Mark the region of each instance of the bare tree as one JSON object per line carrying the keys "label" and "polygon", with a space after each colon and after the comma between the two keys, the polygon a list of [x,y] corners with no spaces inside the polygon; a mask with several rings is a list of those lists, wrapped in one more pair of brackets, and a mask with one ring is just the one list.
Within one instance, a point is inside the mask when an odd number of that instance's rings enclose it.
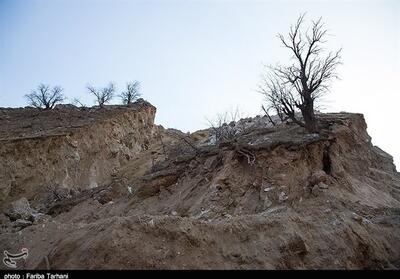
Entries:
{"label": "bare tree", "polygon": [[140,82],[136,81],[132,81],[134,82],[128,82],[126,86],[126,91],[122,92],[120,96],[120,97],[122,100],[123,104],[127,105],[129,106],[132,102],[136,101],[140,96],[141,98],[140,87]]}
{"label": "bare tree", "polygon": [[[313,133],[318,131],[317,122],[314,111],[314,101],[321,97],[328,90],[332,79],[337,78],[336,68],[341,62],[341,49],[324,55],[324,50],[323,46],[326,42],[327,31],[324,27],[321,18],[316,21],[312,21],[312,25],[304,32],[302,28],[304,20],[304,13],[298,19],[295,25],[291,27],[287,37],[280,34],[277,35],[281,42],[292,54],[293,63],[288,66],[268,66],[268,70],[263,79],[263,83],[259,86],[259,91],[265,95],[270,108],[274,109],[281,119],[284,115],[299,125],[306,128],[307,131]],[[301,111],[302,119],[298,118],[297,111]]]}
{"label": "bare tree", "polygon": [[98,105],[102,108],[107,103],[114,97],[115,90],[115,86],[114,83],[110,82],[108,86],[103,88],[97,89],[90,85],[87,86],[88,91],[96,97]]}
{"label": "bare tree", "polygon": [[44,109],[46,110],[55,108],[53,107],[65,100],[65,98],[62,92],[64,90],[60,86],[56,86],[52,88],[51,89],[49,85],[41,84],[37,87],[37,90],[33,90],[30,94],[25,95],[25,97],[28,101],[28,103],[36,108]]}

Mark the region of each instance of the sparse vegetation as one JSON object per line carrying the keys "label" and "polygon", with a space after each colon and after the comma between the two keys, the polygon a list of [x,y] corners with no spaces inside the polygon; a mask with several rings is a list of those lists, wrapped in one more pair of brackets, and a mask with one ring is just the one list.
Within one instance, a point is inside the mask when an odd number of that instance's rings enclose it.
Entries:
{"label": "sparse vegetation", "polygon": [[244,131],[244,127],[241,123],[237,122],[240,118],[240,112],[238,108],[229,112],[222,113],[218,114],[214,120],[207,120],[212,130],[212,135],[215,139],[216,143],[233,140],[237,135]]}
{"label": "sparse vegetation", "polygon": [[25,97],[28,101],[28,104],[36,108],[47,110],[52,109],[58,104],[65,100],[63,93],[63,88],[59,86],[56,86],[52,88],[48,85],[41,83],[37,88],[37,90],[33,90],[30,94],[25,95]]}
{"label": "sparse vegetation", "polygon": [[[298,19],[295,25],[291,27],[287,37],[277,34],[283,46],[291,51],[294,62],[290,65],[286,66],[277,65],[268,67],[258,91],[265,94],[268,104],[267,108],[263,107],[267,115],[271,109],[275,111],[283,121],[284,116],[301,126],[306,128],[307,132],[314,133],[318,131],[318,127],[314,109],[314,102],[322,96],[329,88],[332,79],[337,78],[336,68],[341,62],[341,49],[324,55],[324,49],[323,44],[326,43],[327,29],[324,28],[321,18],[316,21],[313,21],[311,27],[303,32],[304,13]],[[302,119],[297,116],[300,110]]]}
{"label": "sparse vegetation", "polygon": [[115,84],[111,82],[107,85],[109,86],[98,89],[90,85],[87,86],[87,88],[90,94],[94,95],[96,97],[96,101],[100,108],[104,107],[104,105],[110,101],[114,96],[115,92]]}
{"label": "sparse vegetation", "polygon": [[123,104],[127,105],[128,106],[139,98],[141,97],[140,88],[140,82],[136,81],[132,81],[134,82],[128,82],[126,85],[126,91],[122,92],[120,96],[120,97],[122,100]]}

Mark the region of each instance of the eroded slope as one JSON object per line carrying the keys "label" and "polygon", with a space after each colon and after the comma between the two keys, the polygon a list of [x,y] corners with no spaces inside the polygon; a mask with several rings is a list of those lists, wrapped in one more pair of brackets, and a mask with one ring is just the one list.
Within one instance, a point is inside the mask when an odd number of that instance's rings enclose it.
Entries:
{"label": "eroded slope", "polygon": [[362,114],[325,114],[319,116],[322,129],[320,134],[308,135],[298,126],[282,124],[275,127],[249,124],[247,129],[233,140],[216,145],[211,141],[207,130],[189,135],[157,126],[157,134],[150,142],[149,146],[116,172],[109,183],[64,199],[54,201],[41,209],[44,214],[22,229],[5,219],[0,240],[1,248],[18,251],[22,247],[28,247],[31,255],[24,264],[23,268],[95,268],[99,269],[164,268],[359,268],[400,268],[400,176],[395,169],[391,156],[371,144]]}

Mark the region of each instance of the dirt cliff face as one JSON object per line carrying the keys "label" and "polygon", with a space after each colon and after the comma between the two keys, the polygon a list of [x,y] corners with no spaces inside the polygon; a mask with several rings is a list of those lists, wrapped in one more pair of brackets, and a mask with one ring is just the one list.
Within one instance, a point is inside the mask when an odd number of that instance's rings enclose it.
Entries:
{"label": "dirt cliff face", "polygon": [[[30,221],[17,223],[11,216],[18,216],[18,205],[14,205],[14,212],[4,212],[0,248],[15,252],[24,247],[29,249],[30,257],[20,263],[22,268],[83,268],[112,269],[151,268],[160,269],[215,268],[220,269],[265,268],[269,269],[328,268],[400,268],[400,175],[396,170],[391,156],[371,144],[362,114],[318,114],[321,130],[320,134],[307,134],[299,127],[282,123],[273,127],[257,118],[245,120],[246,129],[232,140],[215,144],[208,129],[188,135],[158,126],[149,136],[148,147],[135,149],[135,157],[124,164],[112,175],[105,176],[99,186],[65,197],[55,199],[42,206]],[[19,201],[25,208],[19,210],[26,216],[27,201]],[[91,155],[92,160],[105,160],[96,153]],[[119,142],[118,136],[110,139]]]}
{"label": "dirt cliff face", "polygon": [[35,203],[35,198],[41,199],[40,194],[50,190],[55,191],[61,188],[78,191],[85,189],[94,188],[110,182],[112,175],[116,173],[119,168],[134,158],[140,152],[147,149],[154,132],[154,126],[155,108],[148,103],[141,101],[130,107],[81,108],[65,105],[49,111],[39,111],[35,109],[1,109],[0,114],[1,118],[0,149],[0,199],[6,202],[22,196],[26,197]]}

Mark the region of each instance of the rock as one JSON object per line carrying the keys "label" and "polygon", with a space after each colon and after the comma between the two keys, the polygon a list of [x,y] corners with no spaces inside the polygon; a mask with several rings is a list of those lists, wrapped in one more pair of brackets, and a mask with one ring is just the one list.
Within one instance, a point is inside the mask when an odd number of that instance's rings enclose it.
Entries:
{"label": "rock", "polygon": [[361,216],[353,212],[352,214],[352,218],[357,221],[361,223],[363,219]]}
{"label": "rock", "polygon": [[28,226],[32,225],[32,222],[27,220],[19,219],[12,223],[12,225],[13,227],[22,229]]}
{"label": "rock", "polygon": [[18,219],[34,221],[34,216],[32,215],[36,213],[36,211],[30,207],[29,201],[25,198],[24,197],[11,203],[10,207],[5,213],[10,219],[12,221],[18,220]]}
{"label": "rock", "polygon": [[35,213],[37,214],[33,214],[34,218],[33,224],[42,224],[48,222],[52,217],[49,215],[41,213]]}
{"label": "rock", "polygon": [[318,195],[322,192],[321,191],[318,185],[314,185],[312,188],[311,192],[313,196],[320,196]]}
{"label": "rock", "polygon": [[330,187],[328,185],[323,182],[320,182],[318,185],[319,188],[322,189],[327,189]]}
{"label": "rock", "polygon": [[173,216],[177,216],[178,213],[176,211],[172,211],[171,213]]}
{"label": "rock", "polygon": [[364,225],[372,224],[372,222],[366,218],[362,218],[362,219],[361,223]]}
{"label": "rock", "polygon": [[70,140],[68,141],[67,141],[69,145],[73,147],[73,148],[77,148],[78,146],[78,142],[75,140]]}
{"label": "rock", "polygon": [[301,257],[303,257],[309,252],[309,248],[307,246],[305,242],[300,236],[296,235],[288,240],[287,242],[280,246],[280,249],[283,253],[291,255],[297,255]]}
{"label": "rock", "polygon": [[285,192],[282,191],[279,195],[278,197],[279,203],[281,203],[287,200],[288,198],[288,197]]}
{"label": "rock", "polygon": [[268,187],[264,189],[264,192],[268,192],[274,189],[276,187]]}
{"label": "rock", "polygon": [[309,179],[310,185],[316,185],[320,183],[321,182],[326,182],[328,178],[327,174],[322,170],[318,170],[314,172],[313,172]]}
{"label": "rock", "polygon": [[127,189],[130,196],[133,192],[132,189],[132,187],[131,186],[127,186]]}
{"label": "rock", "polygon": [[66,199],[71,197],[70,190],[70,189],[62,187],[58,187],[54,189],[54,194],[56,199],[61,200]]}
{"label": "rock", "polygon": [[263,208],[264,210],[267,209],[272,206],[272,201],[267,197],[266,196],[263,204]]}
{"label": "rock", "polygon": [[70,194],[71,196],[75,196],[81,193],[80,192],[78,189],[71,188],[73,189],[70,189]]}

